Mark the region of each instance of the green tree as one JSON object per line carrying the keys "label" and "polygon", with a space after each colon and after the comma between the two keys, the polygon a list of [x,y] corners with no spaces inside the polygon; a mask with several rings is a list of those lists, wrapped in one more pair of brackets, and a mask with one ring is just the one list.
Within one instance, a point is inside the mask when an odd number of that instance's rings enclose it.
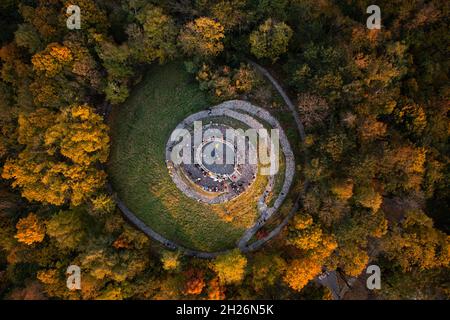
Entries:
{"label": "green tree", "polygon": [[256,292],[260,292],[266,287],[272,287],[285,271],[286,267],[286,263],[284,259],[277,255],[269,254],[265,252],[255,255],[251,268],[252,281],[252,285]]}
{"label": "green tree", "polygon": [[133,73],[131,65],[132,61],[130,48],[126,42],[120,45],[115,44],[112,40],[108,40],[103,34],[94,34],[93,37],[96,43],[96,50],[108,75],[107,78],[107,83],[104,89],[106,95],[106,99],[113,104],[118,104],[125,101],[129,94],[128,86],[129,78]]}
{"label": "green tree", "polygon": [[274,22],[270,17],[254,31],[250,35],[251,52],[258,58],[270,58],[273,62],[277,60],[279,56],[287,51],[289,42],[293,34],[292,29],[288,25],[283,22]]}
{"label": "green tree", "polygon": [[387,257],[399,265],[404,272],[410,271],[413,267],[417,267],[422,270],[440,267],[448,268],[450,263],[450,240],[449,236],[434,228],[432,219],[419,209],[408,211],[402,221],[394,226],[393,231],[388,234],[383,240],[382,245]]}
{"label": "green tree", "polygon": [[27,48],[32,55],[42,49],[42,42],[40,38],[38,33],[32,25],[28,24],[20,24],[15,34],[15,41],[18,46]]}
{"label": "green tree", "polygon": [[212,6],[211,11],[213,17],[218,20],[223,27],[225,31],[230,31],[237,28],[241,28],[249,23],[250,14],[245,10],[246,0],[222,0]]}
{"label": "green tree", "polygon": [[178,31],[172,18],[164,13],[161,8],[149,6],[140,12],[137,16],[140,26],[135,24],[128,27],[127,30],[129,37],[130,50],[139,62],[151,63],[156,60],[161,64],[175,56],[177,52],[176,45],[176,39]]}
{"label": "green tree", "polygon": [[83,239],[85,232],[85,227],[83,224],[82,216],[83,214],[82,210],[76,209],[75,210],[61,211],[51,217],[51,218],[46,224],[46,232],[50,237],[55,239],[59,247],[63,249],[76,249]]}

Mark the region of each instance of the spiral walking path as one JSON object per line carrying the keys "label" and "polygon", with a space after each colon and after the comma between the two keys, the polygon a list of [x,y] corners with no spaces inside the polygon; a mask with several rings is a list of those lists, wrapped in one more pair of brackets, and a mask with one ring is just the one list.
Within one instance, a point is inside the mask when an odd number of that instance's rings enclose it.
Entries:
{"label": "spiral walking path", "polygon": [[[277,227],[272,230],[267,236],[252,243],[248,244],[250,240],[272,215],[275,214],[287,196],[295,174],[295,163],[293,153],[287,138],[279,123],[268,111],[241,100],[232,100],[223,103],[213,108],[209,111],[204,111],[194,114],[187,118],[177,126],[181,128],[194,121],[205,117],[205,113],[209,116],[224,115],[243,122],[252,127],[257,128],[262,125],[253,118],[244,113],[254,115],[270,124],[275,129],[279,129],[280,135],[280,142],[286,161],[284,181],[282,188],[272,207],[268,208],[265,203],[265,199],[267,195],[272,189],[274,182],[273,176],[269,176],[269,182],[263,194],[258,201],[258,209],[260,213],[259,217],[252,227],[248,228],[236,245],[243,252],[247,252],[255,250],[259,248],[265,243],[277,235],[289,221],[298,209],[302,195],[298,196],[293,207],[288,214]],[[117,196],[113,191],[111,186],[107,185],[119,208],[127,219],[134,225],[148,236],[159,242],[171,250],[178,250],[187,255],[202,258],[213,258],[228,251],[207,252],[189,249],[170,240],[164,237],[145,224],[130,210],[126,206]],[[266,69],[251,61],[248,62],[269,80],[282,97],[293,115],[302,141],[305,137],[304,128],[301,122],[294,105],[282,88]],[[306,181],[304,187],[306,189],[308,185]],[[168,151],[166,147],[166,156]]]}

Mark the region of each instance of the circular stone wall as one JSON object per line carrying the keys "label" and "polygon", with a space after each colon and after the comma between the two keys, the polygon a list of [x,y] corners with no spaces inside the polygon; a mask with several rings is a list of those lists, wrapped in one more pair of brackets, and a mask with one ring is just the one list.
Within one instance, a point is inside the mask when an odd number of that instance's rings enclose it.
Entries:
{"label": "circular stone wall", "polygon": [[[295,166],[293,154],[285,133],[275,118],[268,112],[245,101],[234,100],[225,102],[207,110],[196,113],[183,120],[173,131],[166,145],[166,163],[170,174],[174,183],[185,195],[198,201],[213,204],[227,202],[245,192],[252,184],[258,174],[264,174],[269,176],[269,181],[258,203],[261,216],[265,220],[277,210],[286,196],[292,181]],[[286,170],[282,189],[272,207],[268,208],[266,204],[266,197],[272,192],[274,176],[278,174],[279,161],[280,153],[271,158],[271,150],[278,150],[280,146],[286,162]],[[266,150],[270,159],[265,159],[265,163],[269,168],[261,169],[261,150]],[[266,137],[277,130],[278,137],[273,140]],[[228,124],[233,121],[233,125]]]}

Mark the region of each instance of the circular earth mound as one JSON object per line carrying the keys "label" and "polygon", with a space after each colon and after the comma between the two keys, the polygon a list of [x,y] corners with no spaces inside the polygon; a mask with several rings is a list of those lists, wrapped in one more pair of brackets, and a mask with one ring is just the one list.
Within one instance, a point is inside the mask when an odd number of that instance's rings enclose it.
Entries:
{"label": "circular earth mound", "polygon": [[[229,101],[205,110],[209,103],[203,92],[199,91],[197,83],[192,83],[182,64],[174,63],[163,67],[159,66],[152,68],[142,83],[134,90],[126,103],[114,111],[111,122],[112,145],[108,171],[111,185],[119,207],[130,220],[148,235],[167,246],[196,253],[215,252],[234,248],[248,242],[248,238],[276,212],[286,197],[293,179],[295,165],[291,147],[278,121],[265,110],[244,101]],[[251,155],[260,150],[252,137],[243,138],[245,148],[238,148],[237,142],[222,134],[229,129],[245,132],[250,129],[268,131],[278,129],[280,152],[277,159],[265,157],[250,161]],[[202,138],[195,143],[184,145],[183,137],[195,140],[195,129],[198,121],[202,122]],[[272,140],[266,139],[266,148],[275,150],[277,146]],[[190,161],[174,161],[173,154]],[[208,128],[217,134],[207,135]]]}

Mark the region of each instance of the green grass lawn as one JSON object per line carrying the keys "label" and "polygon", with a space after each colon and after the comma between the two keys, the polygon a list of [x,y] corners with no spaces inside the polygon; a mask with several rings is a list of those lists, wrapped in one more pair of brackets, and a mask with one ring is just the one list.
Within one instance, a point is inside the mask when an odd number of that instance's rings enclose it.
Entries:
{"label": "green grass lawn", "polygon": [[[251,190],[244,201],[238,201],[239,197],[227,205],[205,205],[185,196],[173,183],[165,164],[165,145],[173,129],[186,117],[191,114],[207,108],[211,104],[205,94],[198,89],[198,84],[184,70],[182,63],[173,63],[168,65],[152,67],[142,82],[135,89],[126,103],[116,108],[111,117],[111,132],[112,140],[110,160],[108,166],[108,171],[111,184],[118,195],[133,212],[153,229],[169,239],[192,249],[211,251],[232,248],[248,226],[252,224],[258,215],[256,205],[258,190]],[[228,221],[224,217],[232,210],[239,211],[232,214],[239,218]],[[254,184],[256,188],[264,188],[266,184],[262,182]],[[245,218],[241,217],[245,212]]]}

